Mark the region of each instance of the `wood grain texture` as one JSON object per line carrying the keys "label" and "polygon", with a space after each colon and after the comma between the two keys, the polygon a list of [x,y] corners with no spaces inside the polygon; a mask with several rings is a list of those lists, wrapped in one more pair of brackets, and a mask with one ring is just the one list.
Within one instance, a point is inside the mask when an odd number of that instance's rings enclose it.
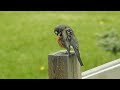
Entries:
{"label": "wood grain texture", "polygon": [[64,53],[66,52],[65,50],[61,50],[61,51],[56,52],[48,55],[48,73],[49,79],[81,79],[81,73],[80,69],[81,71],[80,67],[81,68],[79,63],[76,57],[74,52],[71,52],[72,54],[69,58],[68,54]]}

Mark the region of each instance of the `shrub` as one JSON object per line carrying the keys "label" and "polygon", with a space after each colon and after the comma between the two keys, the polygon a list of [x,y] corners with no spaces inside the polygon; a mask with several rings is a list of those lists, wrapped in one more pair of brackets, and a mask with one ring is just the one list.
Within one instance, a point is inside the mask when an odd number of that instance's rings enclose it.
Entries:
{"label": "shrub", "polygon": [[99,40],[97,44],[98,46],[102,47],[105,51],[109,51],[113,53],[115,55],[117,55],[118,52],[120,52],[120,37],[119,33],[113,30],[112,31],[106,32],[102,34],[98,34],[97,36]]}

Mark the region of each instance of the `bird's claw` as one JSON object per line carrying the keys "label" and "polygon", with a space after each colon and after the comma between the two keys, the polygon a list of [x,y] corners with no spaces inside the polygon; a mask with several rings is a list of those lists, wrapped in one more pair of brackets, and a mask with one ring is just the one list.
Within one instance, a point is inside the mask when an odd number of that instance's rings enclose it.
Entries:
{"label": "bird's claw", "polygon": [[73,56],[74,54],[67,51],[65,53],[69,55],[69,56]]}

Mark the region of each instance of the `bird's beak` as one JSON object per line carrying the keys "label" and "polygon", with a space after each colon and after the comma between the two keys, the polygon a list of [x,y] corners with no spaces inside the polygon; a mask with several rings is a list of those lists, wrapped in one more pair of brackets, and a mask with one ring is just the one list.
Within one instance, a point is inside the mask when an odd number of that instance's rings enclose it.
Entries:
{"label": "bird's beak", "polygon": [[60,32],[59,34],[56,35],[59,36],[60,36]]}

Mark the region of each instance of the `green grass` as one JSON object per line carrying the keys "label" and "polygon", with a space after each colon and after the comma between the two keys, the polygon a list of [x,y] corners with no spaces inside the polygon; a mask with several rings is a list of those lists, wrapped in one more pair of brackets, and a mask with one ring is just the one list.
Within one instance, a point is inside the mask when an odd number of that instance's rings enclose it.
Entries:
{"label": "green grass", "polygon": [[107,31],[109,31],[108,27],[113,27],[118,31],[120,32],[120,22],[119,15],[120,17],[120,12],[94,12],[96,11],[91,12],[83,11],[76,12],[74,11],[70,12],[60,11],[62,12],[48,11],[30,12],[26,11],[22,12],[15,12],[8,11],[10,12],[0,12],[0,78],[48,78],[48,54],[61,50],[63,48],[60,48],[56,42],[56,37],[54,33],[53,32],[54,27],[59,24],[66,24],[72,27],[78,39],[80,47],[81,57],[83,61],[84,65],[84,67],[82,67],[82,71],[84,71],[95,67],[108,62],[116,59],[120,57],[120,53],[118,56],[115,56],[110,53],[103,50],[99,47],[96,45],[97,41],[96,36],[97,33],[103,33]]}

